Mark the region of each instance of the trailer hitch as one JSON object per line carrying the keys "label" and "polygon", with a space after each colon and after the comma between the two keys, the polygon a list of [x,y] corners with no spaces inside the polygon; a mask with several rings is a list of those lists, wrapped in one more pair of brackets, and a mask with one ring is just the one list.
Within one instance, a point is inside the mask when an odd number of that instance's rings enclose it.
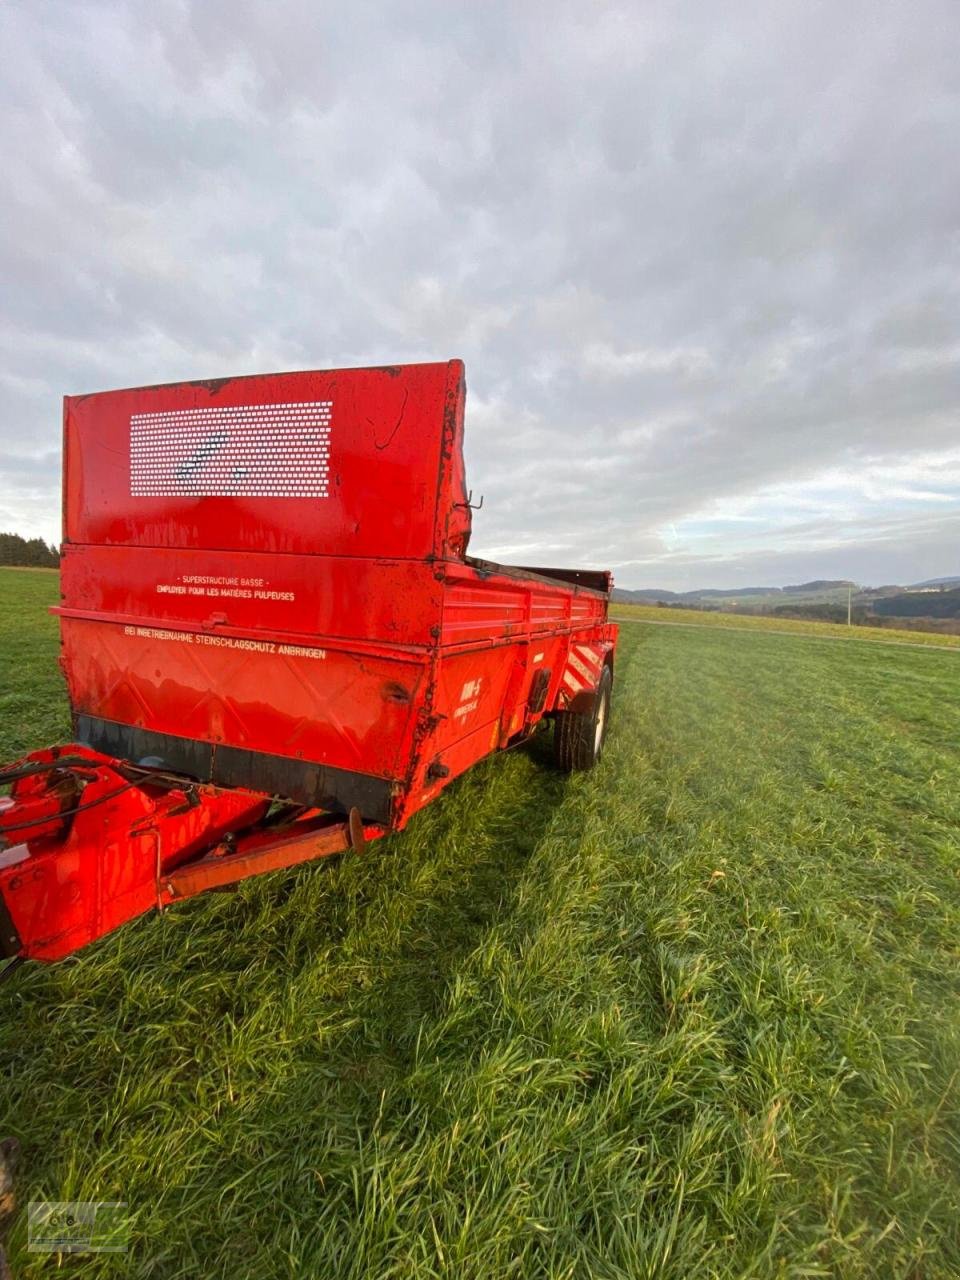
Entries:
{"label": "trailer hitch", "polygon": [[112,758],[82,746],[37,752],[0,773],[11,784],[11,796],[0,799],[0,955],[11,962],[0,974],[5,976],[24,959],[57,960],[141,914],[254,875],[352,849],[360,852],[368,839],[384,834],[381,825],[365,825],[357,809],[345,818],[299,807],[277,817],[273,797],[242,789],[218,787],[175,775],[164,769]]}

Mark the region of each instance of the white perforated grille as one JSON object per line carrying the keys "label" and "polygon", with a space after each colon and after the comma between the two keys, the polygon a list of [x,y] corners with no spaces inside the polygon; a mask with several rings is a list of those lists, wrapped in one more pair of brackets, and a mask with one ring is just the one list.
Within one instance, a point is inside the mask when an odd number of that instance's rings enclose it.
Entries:
{"label": "white perforated grille", "polygon": [[198,408],[130,415],[130,491],[132,496],[189,496],[328,497],[328,488],[332,401]]}

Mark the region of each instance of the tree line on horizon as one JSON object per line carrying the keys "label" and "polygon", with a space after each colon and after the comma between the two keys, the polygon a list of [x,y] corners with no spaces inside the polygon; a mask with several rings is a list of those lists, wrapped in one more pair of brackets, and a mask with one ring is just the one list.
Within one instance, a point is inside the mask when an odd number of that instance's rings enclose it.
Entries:
{"label": "tree line on horizon", "polygon": [[41,538],[26,539],[17,533],[0,532],[0,566],[9,567],[32,567],[55,568],[59,567],[60,559],[59,549],[53,544],[48,544]]}

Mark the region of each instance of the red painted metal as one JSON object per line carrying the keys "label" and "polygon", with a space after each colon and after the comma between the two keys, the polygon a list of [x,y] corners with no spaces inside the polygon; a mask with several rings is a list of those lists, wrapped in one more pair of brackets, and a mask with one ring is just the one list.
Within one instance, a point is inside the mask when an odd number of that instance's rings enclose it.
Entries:
{"label": "red painted metal", "polygon": [[[280,829],[254,831],[236,841],[227,854],[222,850],[216,850],[161,877],[160,892],[161,902],[173,902],[257,874],[288,867],[317,858],[344,852],[353,844],[349,824],[328,818],[309,816],[292,822]],[[377,825],[364,825],[362,829],[364,838],[373,838],[384,833]]]}
{"label": "red painted metal", "polygon": [[[128,765],[79,746],[33,753],[27,761],[51,767],[13,782],[11,804],[0,817],[6,848],[0,856],[0,895],[26,955],[44,960],[59,959],[160,902],[157,874],[217,844],[227,833],[254,825],[265,815],[270,800],[249,792],[188,785],[130,769]],[[74,794],[55,827],[37,812],[44,795],[58,793],[67,779],[75,779]]]}
{"label": "red painted metal", "polygon": [[[61,581],[62,658],[78,744],[32,755],[0,810],[0,920],[8,953],[54,960],[148,909],[223,883],[334,852],[406,824],[410,816],[479,758],[528,734],[542,718],[590,696],[604,664],[612,662],[617,628],[607,620],[610,577],[603,573],[498,567],[467,556],[471,516],[463,469],[464,366],[451,362],[416,366],[296,373],[167,385],[66,398],[64,408],[64,534]],[[176,777],[167,752],[197,749],[208,772]],[[283,825],[263,821],[275,798],[299,801]],[[143,743],[159,744],[149,761],[132,758]],[[311,802],[297,791],[307,785],[318,788]],[[344,814],[355,807],[353,839]]]}

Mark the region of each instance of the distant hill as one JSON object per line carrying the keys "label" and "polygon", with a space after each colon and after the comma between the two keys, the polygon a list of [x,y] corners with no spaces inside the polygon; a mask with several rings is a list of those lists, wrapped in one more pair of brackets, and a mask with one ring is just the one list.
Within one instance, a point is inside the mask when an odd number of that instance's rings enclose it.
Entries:
{"label": "distant hill", "polygon": [[873,611],[880,616],[946,618],[960,618],[960,589],[949,589],[938,591],[914,591],[877,600],[873,603]]}
{"label": "distant hill", "polygon": [[905,626],[916,629],[960,634],[960,576],[931,579],[908,586],[890,584],[880,587],[861,587],[847,579],[819,579],[783,587],[755,586],[728,589],[708,588],[679,592],[659,588],[633,589],[615,588],[613,595],[614,602],[655,605],[665,609],[688,609],[760,616],[777,616],[839,622],[851,621],[856,625],[879,626]]}
{"label": "distant hill", "polygon": [[665,589],[652,588],[631,590],[620,588],[614,588],[613,598],[622,602],[644,603],[671,602],[694,602],[701,599],[733,598],[743,596],[779,594],[781,589],[777,587],[748,587],[725,589],[701,589],[684,592],[676,592]]}
{"label": "distant hill", "polygon": [[954,597],[960,594],[960,575],[931,579],[908,586],[891,584],[873,588],[863,588],[848,579],[820,579],[783,586],[751,586],[735,588],[704,588],[681,592],[660,588],[614,589],[613,599],[619,602],[755,613],[795,611],[796,616],[826,616],[831,609],[842,608],[845,620],[849,594],[853,593],[853,603],[857,611],[864,616],[950,618],[955,617]]}
{"label": "distant hill", "polygon": [[657,603],[661,601],[674,601],[680,599],[679,594],[670,590],[652,588],[640,590],[631,590],[615,587],[612,594],[613,600],[628,603]]}
{"label": "distant hill", "polygon": [[632,589],[614,588],[613,598],[622,602],[647,603],[695,603],[701,600],[722,600],[734,602],[741,599],[748,600],[755,597],[772,596],[777,597],[789,594],[828,593],[857,585],[845,580],[818,580],[802,584],[784,587],[770,586],[753,586],[729,588],[706,588],[680,592],[656,588]]}
{"label": "distant hill", "polygon": [[784,589],[777,587],[763,586],[761,587],[752,587],[725,589],[706,589],[685,593],[685,598],[729,598],[733,597],[778,594]]}

